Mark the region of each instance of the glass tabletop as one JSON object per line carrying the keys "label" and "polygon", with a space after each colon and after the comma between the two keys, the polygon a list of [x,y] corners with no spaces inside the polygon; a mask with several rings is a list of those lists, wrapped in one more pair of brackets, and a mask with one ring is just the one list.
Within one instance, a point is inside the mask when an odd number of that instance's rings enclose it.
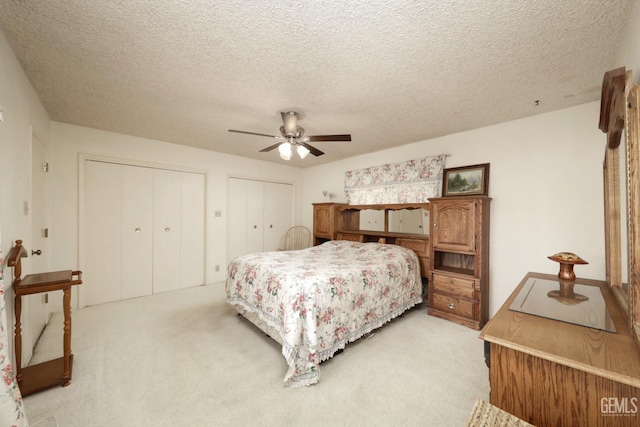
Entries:
{"label": "glass tabletop", "polygon": [[579,281],[573,282],[535,278],[529,278],[508,309],[525,313],[615,333],[616,330],[599,287],[579,283]]}

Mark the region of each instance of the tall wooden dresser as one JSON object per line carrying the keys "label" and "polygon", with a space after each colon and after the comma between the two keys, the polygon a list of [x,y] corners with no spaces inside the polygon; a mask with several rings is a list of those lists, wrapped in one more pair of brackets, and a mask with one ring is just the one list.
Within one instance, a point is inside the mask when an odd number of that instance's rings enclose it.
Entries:
{"label": "tall wooden dresser", "polygon": [[489,319],[489,236],[490,198],[485,196],[457,196],[430,199],[430,264],[431,278],[428,290],[428,306],[429,314],[447,319],[478,330],[482,328]]}

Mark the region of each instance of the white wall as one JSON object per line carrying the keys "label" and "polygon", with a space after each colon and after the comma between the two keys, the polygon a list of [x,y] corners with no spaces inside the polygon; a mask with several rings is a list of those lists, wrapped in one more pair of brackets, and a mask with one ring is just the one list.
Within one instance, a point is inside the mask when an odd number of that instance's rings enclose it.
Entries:
{"label": "white wall", "polygon": [[23,202],[30,201],[29,196],[31,135],[33,131],[45,145],[49,145],[50,127],[49,117],[10,48],[3,34],[0,32],[0,107],[3,111],[4,120],[0,124],[0,177],[1,181],[0,202],[0,225],[2,232],[2,248],[6,255],[12,242],[19,238],[26,242],[30,237],[30,228],[29,217],[23,213]]}
{"label": "white wall", "polygon": [[548,256],[560,251],[575,252],[590,263],[576,267],[577,276],[599,279],[605,278],[604,247],[602,163],[606,136],[598,129],[599,113],[599,101],[572,108],[382,151],[304,170],[305,191],[303,201],[304,217],[308,226],[312,225],[312,203],[323,201],[322,191],[327,190],[336,194],[339,202],[347,202],[343,188],[345,171],[440,154],[448,154],[446,168],[490,162],[489,196],[493,199],[491,203],[490,260],[490,313],[494,314],[528,271],[558,274],[558,264],[549,260]]}
{"label": "white wall", "polygon": [[[3,111],[3,120],[0,124],[0,230],[2,238],[2,252],[6,256],[16,239],[24,240],[26,248],[31,239],[30,219],[23,211],[24,202],[30,202],[29,185],[31,173],[30,151],[31,136],[33,131],[45,145],[49,143],[49,118],[47,114],[11,50],[3,34],[0,31],[0,107]],[[5,302],[8,325],[5,325],[9,338],[9,348],[7,352],[13,360],[13,350],[14,312],[13,308],[12,269],[6,269],[4,273]],[[23,275],[30,273],[28,257],[23,262]],[[23,314],[26,319],[28,305],[24,304]],[[25,343],[27,338],[28,330],[25,325]]]}
{"label": "white wall", "polygon": [[632,70],[634,73],[634,82],[640,84],[640,2],[635,2],[630,18],[629,24],[627,30],[624,40],[620,47],[617,66],[625,66],[627,70]]}
{"label": "white wall", "polygon": [[[300,168],[261,161],[168,143],[55,122],[51,123],[52,154],[52,196],[53,200],[51,242],[56,250],[52,257],[53,268],[74,268],[78,265],[79,165],[79,155],[108,157],[154,165],[193,169],[207,173],[206,190],[206,283],[223,281],[226,277],[227,197],[227,176],[237,176],[290,183],[295,185],[297,206],[301,206],[302,174]],[[222,217],[213,217],[216,210],[222,211]],[[297,209],[296,218],[301,218],[301,209]],[[220,272],[214,272],[215,264],[220,266]]]}

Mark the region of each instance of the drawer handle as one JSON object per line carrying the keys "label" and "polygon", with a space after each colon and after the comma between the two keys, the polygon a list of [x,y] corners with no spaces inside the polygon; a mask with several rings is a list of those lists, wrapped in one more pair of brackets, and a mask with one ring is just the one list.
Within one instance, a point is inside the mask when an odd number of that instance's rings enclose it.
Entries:
{"label": "drawer handle", "polygon": [[450,309],[454,309],[456,308],[456,304],[452,302],[450,302],[449,301],[448,306]]}

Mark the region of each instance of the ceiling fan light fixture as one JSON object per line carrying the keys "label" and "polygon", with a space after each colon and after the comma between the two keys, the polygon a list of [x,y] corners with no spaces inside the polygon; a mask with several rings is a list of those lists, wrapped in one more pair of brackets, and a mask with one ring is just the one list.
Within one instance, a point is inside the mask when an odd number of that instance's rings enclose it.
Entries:
{"label": "ceiling fan light fixture", "polygon": [[288,142],[284,142],[278,146],[278,150],[281,158],[287,161],[291,159],[292,151],[292,147],[291,143]]}
{"label": "ceiling fan light fixture", "polygon": [[287,130],[283,124],[281,127],[280,125],[280,131],[281,135],[285,138],[293,138],[298,139],[303,137],[305,131],[303,127],[299,126],[296,127],[295,130]]}
{"label": "ceiling fan light fixture", "polygon": [[229,129],[230,132],[260,136],[271,138],[281,141],[264,148],[259,152],[268,152],[278,148],[281,158],[288,161],[292,156],[293,146],[295,146],[299,157],[303,159],[312,153],[315,157],[324,155],[322,151],[309,144],[309,142],[330,142],[334,141],[341,142],[347,142],[351,141],[351,135],[347,134],[333,135],[317,135],[305,136],[305,129],[297,124],[299,116],[296,112],[290,111],[286,112],[281,112],[283,123],[280,127],[280,132],[281,136],[275,136],[261,133],[246,131]]}
{"label": "ceiling fan light fixture", "polygon": [[298,154],[301,159],[303,159],[311,152],[305,146],[301,145],[297,145],[296,149]]}

